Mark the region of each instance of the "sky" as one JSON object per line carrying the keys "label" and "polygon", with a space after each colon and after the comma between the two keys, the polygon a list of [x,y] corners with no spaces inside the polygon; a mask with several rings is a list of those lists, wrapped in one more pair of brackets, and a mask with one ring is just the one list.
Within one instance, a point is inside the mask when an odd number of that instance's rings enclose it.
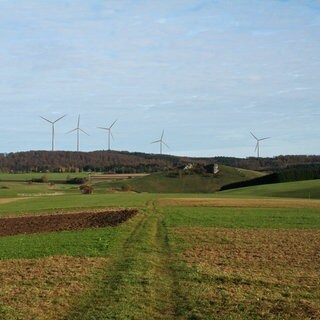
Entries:
{"label": "sky", "polygon": [[159,153],[159,145],[149,143],[159,139],[164,129],[164,140],[170,148],[164,147],[164,153],[188,156],[227,156],[246,157],[255,156],[255,141],[250,132],[259,138],[272,137],[261,142],[260,156],[273,156],[289,154],[320,154],[320,0],[53,0],[0,0],[0,153],[22,151],[51,149],[51,126],[39,116],[53,121],[66,114],[55,126],[55,150],[76,150],[76,133],[66,133],[75,128],[80,114],[80,127],[90,135],[81,134],[80,151],[107,150],[107,132],[96,127],[108,127],[117,119],[112,131],[114,138],[111,142],[112,150]]}

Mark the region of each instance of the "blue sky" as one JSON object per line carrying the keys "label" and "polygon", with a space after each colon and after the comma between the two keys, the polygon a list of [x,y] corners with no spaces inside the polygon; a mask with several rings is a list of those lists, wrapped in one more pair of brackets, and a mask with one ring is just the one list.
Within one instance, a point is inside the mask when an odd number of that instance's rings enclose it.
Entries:
{"label": "blue sky", "polygon": [[261,156],[272,156],[283,154],[319,154],[320,142],[320,1],[305,0],[164,0],[160,1],[144,0],[0,0],[0,137],[0,152],[35,150],[51,150],[50,126],[40,116],[53,120],[67,113],[67,116],[56,124],[56,150],[76,150],[76,135],[65,133],[76,127],[78,114],[81,114],[81,126],[90,136],[81,135],[81,150],[86,151],[106,149],[106,133],[96,127],[108,127],[115,119],[119,119],[113,129],[112,149],[158,153],[159,147],[149,142],[159,139],[163,128],[165,132],[164,139],[171,149],[165,149],[166,153],[190,156],[254,156],[255,142],[249,132],[259,137],[272,136],[261,144]]}

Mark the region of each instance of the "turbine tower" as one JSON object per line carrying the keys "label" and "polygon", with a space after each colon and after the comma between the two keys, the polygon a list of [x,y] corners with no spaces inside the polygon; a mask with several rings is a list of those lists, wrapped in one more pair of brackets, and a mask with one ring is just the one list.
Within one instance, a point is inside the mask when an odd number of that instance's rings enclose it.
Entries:
{"label": "turbine tower", "polygon": [[107,130],[108,132],[108,149],[110,152],[110,140],[111,136],[113,139],[113,136],[111,130],[111,129],[117,121],[118,119],[116,120],[112,123],[110,127],[96,127],[103,130]]}
{"label": "turbine tower", "polygon": [[162,132],[161,138],[158,140],[151,142],[151,144],[158,143],[160,144],[160,154],[162,154],[163,145],[164,145],[168,148],[171,148],[164,142],[163,138],[164,134],[164,129]]}
{"label": "turbine tower", "polygon": [[80,115],[79,113],[77,127],[73,129],[68,132],[67,133],[67,134],[71,133],[75,131],[77,131],[77,150],[79,153],[80,143],[80,132],[82,132],[89,136],[89,134],[82,129],[80,127]]}
{"label": "turbine tower", "polygon": [[66,116],[67,115],[64,115],[62,116],[57,119],[53,121],[51,121],[41,116],[40,117],[44,120],[50,123],[52,127],[52,151],[54,151],[54,147],[55,137],[54,138],[55,132],[55,123],[57,122]]}
{"label": "turbine tower", "polygon": [[267,140],[265,139],[270,139],[271,137],[260,138],[260,139],[255,136],[251,131],[250,133],[256,141],[256,146],[254,151],[256,152],[257,150],[257,158],[259,158],[260,154],[260,141]]}

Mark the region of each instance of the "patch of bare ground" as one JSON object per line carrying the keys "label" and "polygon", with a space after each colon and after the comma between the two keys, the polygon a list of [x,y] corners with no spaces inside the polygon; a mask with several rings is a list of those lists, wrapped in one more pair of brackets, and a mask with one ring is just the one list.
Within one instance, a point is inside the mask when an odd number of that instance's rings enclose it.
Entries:
{"label": "patch of bare ground", "polygon": [[0,261],[0,305],[2,305],[0,312],[1,319],[22,319],[27,320],[36,319],[40,320],[49,319],[61,319],[65,313],[71,306],[77,296],[84,290],[92,288],[90,282],[96,272],[99,272],[109,260],[105,258],[86,258],[64,257],[54,257],[56,258],[34,259],[8,260]]}
{"label": "patch of bare ground", "polygon": [[274,199],[276,198],[268,199],[247,199],[225,198],[171,198],[169,199],[159,199],[159,205],[167,207],[171,206],[186,207],[226,207],[249,208],[320,208],[320,200],[292,199]]}
{"label": "patch of bare ground", "polygon": [[173,229],[176,235],[186,241],[188,248],[183,254],[182,258],[195,270],[200,279],[191,287],[187,284],[184,289],[194,293],[193,299],[202,304],[203,312],[219,319],[243,319],[244,315],[250,319],[320,319],[320,231],[253,229],[221,229],[189,227],[179,227]]}
{"label": "patch of bare ground", "polygon": [[17,197],[15,198],[1,198],[0,201],[0,206],[1,204],[5,204],[9,203],[14,202],[25,199],[26,198]]}
{"label": "patch of bare ground", "polygon": [[95,228],[111,226],[115,226],[126,221],[136,215],[138,211],[137,209],[125,209],[123,210],[115,210],[99,212],[87,212],[66,214],[35,216],[14,217],[8,218],[0,218],[0,236],[7,236],[21,234],[26,234],[44,232],[48,232],[70,230],[77,230],[89,228]]}

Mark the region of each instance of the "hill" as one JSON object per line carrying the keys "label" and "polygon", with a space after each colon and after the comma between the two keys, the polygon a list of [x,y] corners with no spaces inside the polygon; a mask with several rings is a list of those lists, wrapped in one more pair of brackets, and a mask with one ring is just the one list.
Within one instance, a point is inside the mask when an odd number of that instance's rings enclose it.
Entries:
{"label": "hill", "polygon": [[320,156],[293,155],[287,156],[279,156],[271,158],[252,158],[216,157],[182,157],[169,155],[149,154],[136,152],[118,151],[99,151],[87,152],[53,151],[29,151],[3,154],[5,153],[0,154],[0,172],[72,172],[85,171],[121,173],[131,173],[158,172],[192,163],[206,165],[214,163],[239,168],[258,171],[272,171],[272,172],[286,168],[293,168],[296,166],[320,165]]}
{"label": "hill", "polygon": [[201,172],[203,173],[186,171],[182,169],[178,170],[173,170],[165,172],[154,173],[148,176],[134,178],[123,181],[106,181],[97,183],[96,186],[100,188],[105,187],[103,188],[119,189],[128,191],[131,190],[138,192],[165,193],[208,193],[218,191],[223,185],[235,182],[252,179],[263,175],[263,173],[242,169],[238,169],[226,166],[219,166],[219,171],[216,175],[205,172]]}
{"label": "hill", "polygon": [[292,182],[280,183],[263,185],[247,187],[223,191],[219,193],[221,196],[244,197],[274,197],[295,198],[316,199],[320,199],[320,179],[315,180],[299,181]]}

